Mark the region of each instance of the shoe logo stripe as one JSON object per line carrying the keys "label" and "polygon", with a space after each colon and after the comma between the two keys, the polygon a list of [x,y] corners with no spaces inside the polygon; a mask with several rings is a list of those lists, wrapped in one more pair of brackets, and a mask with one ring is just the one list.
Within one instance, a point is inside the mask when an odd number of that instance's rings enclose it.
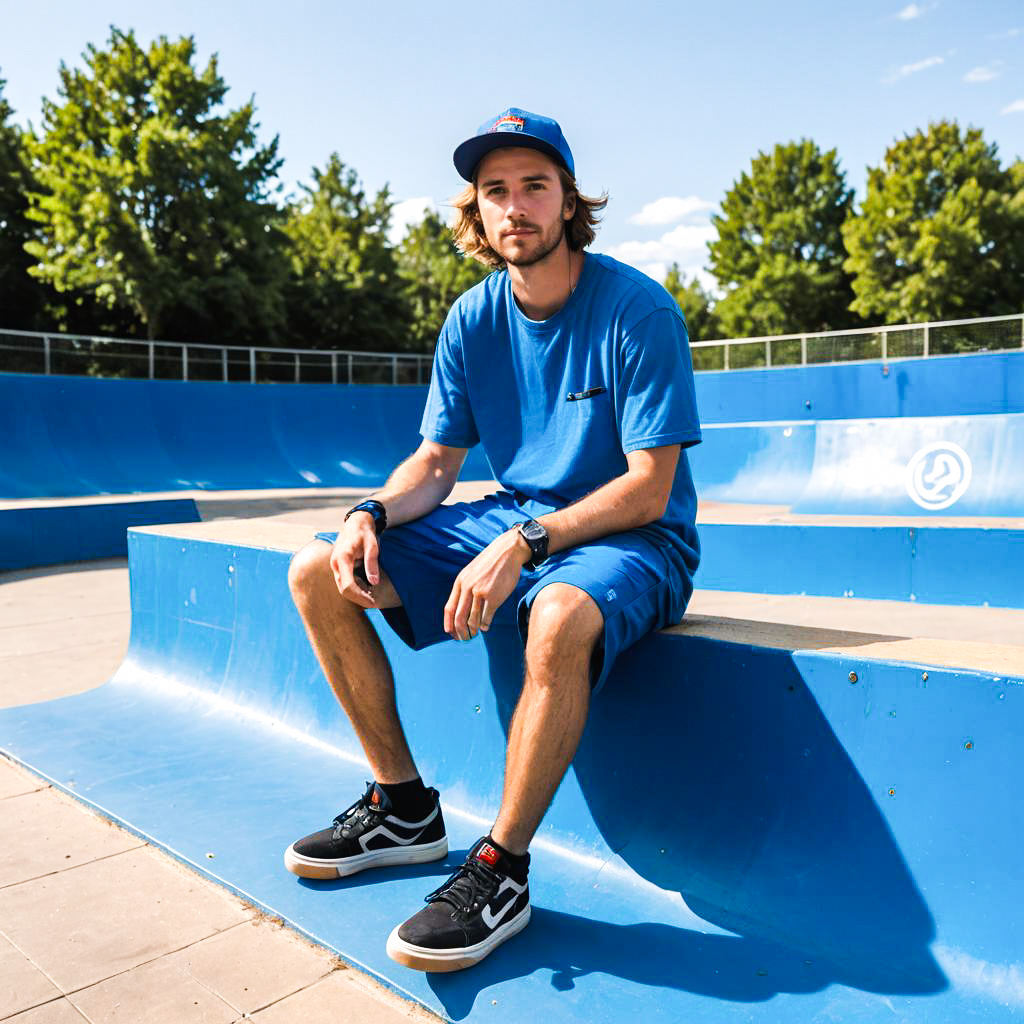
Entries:
{"label": "shoe logo stripe", "polygon": [[492,930],[498,925],[517,901],[519,895],[526,891],[527,886],[518,884],[510,878],[505,878],[495,894],[495,900],[505,891],[512,889],[512,896],[496,913],[492,913],[490,904],[481,911],[481,917],[485,925]]}

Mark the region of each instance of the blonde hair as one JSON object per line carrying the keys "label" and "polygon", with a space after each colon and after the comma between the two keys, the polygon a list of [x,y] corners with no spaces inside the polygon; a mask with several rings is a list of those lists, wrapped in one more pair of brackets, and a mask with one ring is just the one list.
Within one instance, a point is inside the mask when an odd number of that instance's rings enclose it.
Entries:
{"label": "blonde hair", "polygon": [[[452,228],[453,240],[459,251],[485,265],[494,268],[503,268],[506,261],[488,244],[477,202],[477,183],[475,178],[451,201],[456,210],[456,218]],[[608,203],[607,193],[597,198],[585,197],[579,190],[574,177],[562,165],[556,164],[564,196],[574,200],[574,214],[565,224],[565,233],[568,246],[571,250],[582,250],[594,240],[600,213]]]}

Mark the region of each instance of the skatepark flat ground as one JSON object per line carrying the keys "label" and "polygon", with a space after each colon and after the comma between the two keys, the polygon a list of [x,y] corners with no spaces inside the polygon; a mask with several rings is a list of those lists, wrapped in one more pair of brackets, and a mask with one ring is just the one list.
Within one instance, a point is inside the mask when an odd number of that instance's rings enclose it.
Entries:
{"label": "skatepark flat ground", "polygon": [[[115,827],[13,763],[0,759],[0,812],[6,849],[0,883],[0,1020],[36,1024],[146,1020],[147,1024],[186,1024],[191,1021],[332,1022],[431,1020],[435,1017],[389,992],[130,833]],[[0,707],[54,699],[98,686],[112,676],[127,649],[130,623],[127,558],[0,573]],[[1024,610],[699,591],[690,606],[692,614],[893,635],[1024,645]],[[359,490],[225,494],[194,492],[203,520],[264,517],[310,526],[310,533],[338,526],[343,510],[360,497]],[[46,939],[56,929],[74,934],[73,955],[56,957]],[[352,799],[351,793],[331,793],[329,779],[323,783],[325,808],[333,814]],[[487,483],[461,485],[454,498],[471,498],[494,487]]]}

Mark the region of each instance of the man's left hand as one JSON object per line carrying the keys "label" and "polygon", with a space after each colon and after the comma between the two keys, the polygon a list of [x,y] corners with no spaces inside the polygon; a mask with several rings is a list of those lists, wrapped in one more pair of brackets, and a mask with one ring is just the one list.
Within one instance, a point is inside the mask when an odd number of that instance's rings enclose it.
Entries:
{"label": "man's left hand", "polygon": [[479,553],[456,577],[451,594],[444,608],[444,627],[446,632],[460,641],[470,641],[479,632],[488,630],[495,613],[514,590],[519,580],[523,566],[530,557],[529,545],[515,528],[500,535]]}

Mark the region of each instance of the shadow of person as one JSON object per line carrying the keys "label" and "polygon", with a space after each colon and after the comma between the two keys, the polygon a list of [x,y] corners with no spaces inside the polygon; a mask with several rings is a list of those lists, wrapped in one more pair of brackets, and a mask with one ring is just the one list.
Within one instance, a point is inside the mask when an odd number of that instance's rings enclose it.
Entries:
{"label": "shadow of person", "polygon": [[[650,929],[680,949],[657,983],[671,985],[674,970],[682,987],[714,994],[712,983],[701,974],[708,959],[686,960],[693,949],[760,949],[760,942],[790,950],[797,959],[830,964],[831,979],[875,993],[935,993],[949,984],[928,949],[936,934],[933,919],[881,812],[807,686],[789,652],[656,633],[621,655],[603,692],[596,696],[573,769],[592,821],[552,822],[553,827],[585,834],[595,826],[601,838],[635,873],[663,889],[678,891],[690,909],[708,922],[741,936],[741,940],[665,936],[667,926],[645,924],[630,940]],[[511,630],[488,636],[489,673],[505,728],[521,686],[521,654]],[[633,963],[657,954],[654,942],[648,955],[629,945],[609,964],[612,972],[646,976],[647,966]],[[785,989],[804,976],[788,974]]]}
{"label": "shadow of person", "polygon": [[599,993],[590,990],[588,979],[604,974],[647,987],[685,991],[698,996],[730,1002],[755,1003],[766,1001],[781,993],[804,994],[819,991],[834,983],[848,981],[834,965],[812,959],[778,944],[739,936],[711,935],[658,923],[623,925],[594,920],[535,906],[529,928],[472,969],[458,973],[428,975],[428,983],[452,1020],[468,1018],[479,998],[500,983],[549,972],[552,995],[571,992],[575,1009],[585,1014],[592,999],[595,1016],[602,1001]]}

